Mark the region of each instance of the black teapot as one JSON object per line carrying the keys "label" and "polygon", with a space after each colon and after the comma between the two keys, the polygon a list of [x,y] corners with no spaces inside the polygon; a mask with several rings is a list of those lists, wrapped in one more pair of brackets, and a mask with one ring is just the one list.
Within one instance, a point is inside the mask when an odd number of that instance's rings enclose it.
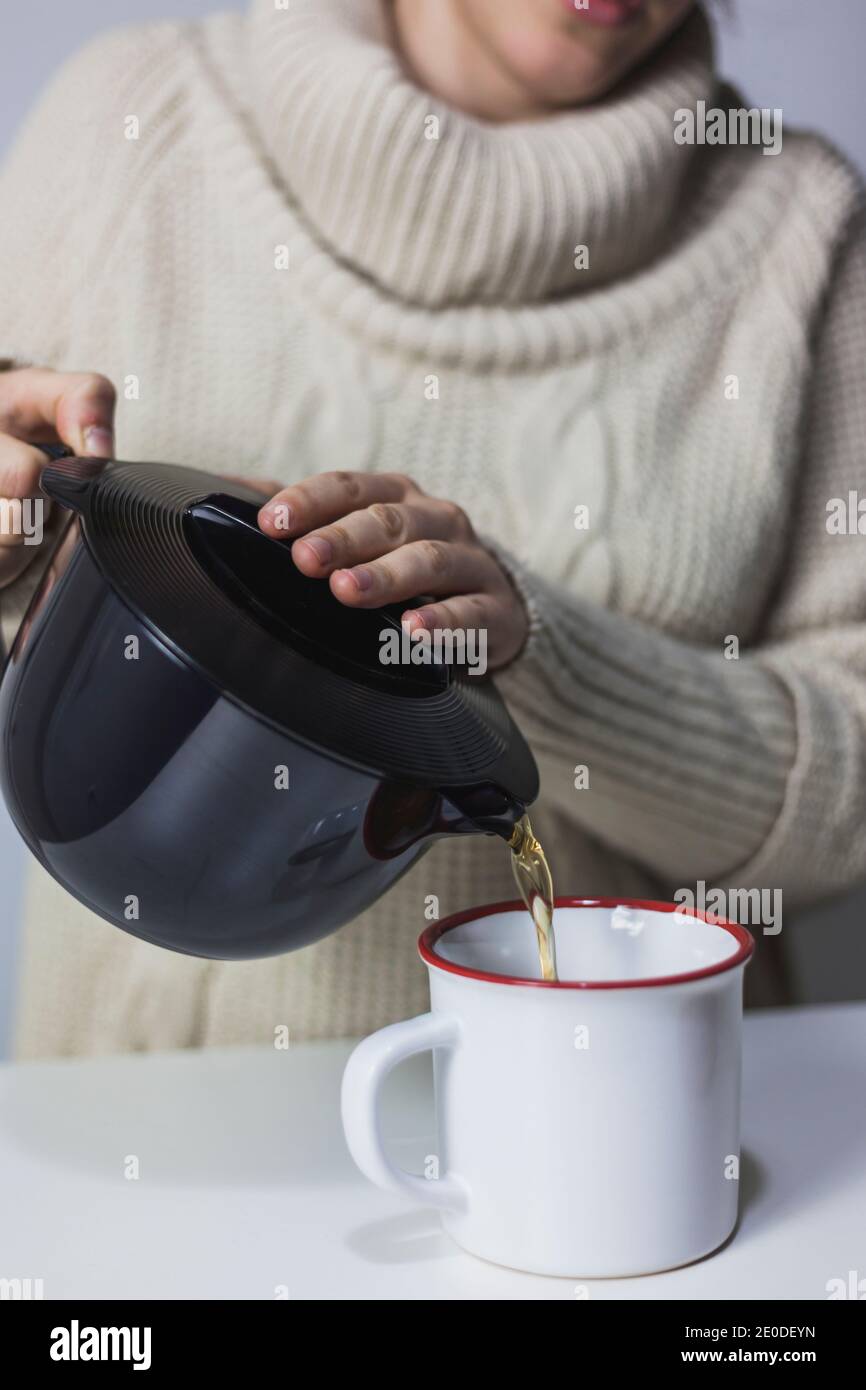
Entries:
{"label": "black teapot", "polygon": [[266,536],[256,525],[262,498],[251,489],[183,466],[55,457],[42,474],[42,491],[70,514],[11,650],[0,687],[0,784],[12,818],[34,854],[59,883],[95,913],[148,942],[199,956],[232,959],[272,955],[308,944],[344,925],[383,894],[436,838],[457,833],[493,833],[505,839],[539,790],[534,759],[491,682],[448,664],[382,664],[382,632],[400,628],[401,607],[358,612],[340,604],[324,581],[307,578],[294,565],[289,546]]}

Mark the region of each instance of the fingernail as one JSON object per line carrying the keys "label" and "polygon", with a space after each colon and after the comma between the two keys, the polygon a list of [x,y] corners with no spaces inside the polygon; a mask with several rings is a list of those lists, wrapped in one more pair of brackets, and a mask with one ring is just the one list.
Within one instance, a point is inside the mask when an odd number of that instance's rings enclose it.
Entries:
{"label": "fingernail", "polygon": [[370,571],[364,568],[358,568],[345,572],[351,575],[360,591],[365,591],[371,588],[373,584],[373,577]]}
{"label": "fingernail", "polygon": [[333,559],[333,547],[331,543],[324,538],[315,536],[311,537],[309,536],[304,538],[304,544],[308,546],[313,552],[321,565],[326,565]]}
{"label": "fingernail", "polygon": [[293,523],[293,515],[291,507],[285,503],[273,503],[266,506],[262,512],[262,516],[267,518],[272,523],[276,529],[286,531],[291,530]]}
{"label": "fingernail", "polygon": [[84,453],[99,458],[113,458],[114,446],[114,439],[112,431],[98,426],[91,426],[86,429],[83,436],[84,448]]}
{"label": "fingernail", "polygon": [[368,570],[362,569],[350,570],[352,569],[343,569],[336,572],[337,574],[345,576],[351,580],[360,591],[369,589],[372,584],[372,577]]}
{"label": "fingernail", "polygon": [[422,613],[417,610],[409,610],[402,615],[401,621],[401,625],[407,633],[411,634],[414,628],[422,630],[426,630],[426,622]]}

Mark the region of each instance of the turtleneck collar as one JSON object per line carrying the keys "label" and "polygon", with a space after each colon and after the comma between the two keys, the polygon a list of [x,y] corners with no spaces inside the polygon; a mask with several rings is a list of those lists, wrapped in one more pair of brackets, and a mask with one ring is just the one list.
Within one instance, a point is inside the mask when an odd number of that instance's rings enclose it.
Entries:
{"label": "turtleneck collar", "polygon": [[[253,0],[250,27],[254,119],[279,175],[315,237],[329,253],[400,301],[430,308],[471,304],[529,304],[581,291],[639,269],[663,247],[694,150],[674,143],[674,112],[712,98],[715,90],[710,29],[699,9],[655,58],[605,101],[531,122],[487,124],[447,107],[408,79],[392,46],[385,0],[291,0],[287,9],[275,9],[274,0]],[[588,268],[576,269],[576,247],[588,247]]]}

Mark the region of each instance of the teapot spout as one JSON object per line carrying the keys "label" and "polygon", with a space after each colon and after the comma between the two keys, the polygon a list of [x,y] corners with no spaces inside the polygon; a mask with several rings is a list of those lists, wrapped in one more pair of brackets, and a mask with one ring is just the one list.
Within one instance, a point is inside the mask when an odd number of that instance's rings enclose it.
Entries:
{"label": "teapot spout", "polygon": [[495,834],[507,842],[511,839],[516,824],[526,812],[527,805],[494,783],[483,783],[462,787],[441,789],[440,824],[442,832],[464,834]]}
{"label": "teapot spout", "polygon": [[369,803],[364,820],[363,836],[367,852],[375,859],[385,860],[397,857],[424,841],[433,841],[452,834],[495,834],[507,842],[511,839],[516,824],[526,811],[526,804],[491,782],[452,788],[419,788],[411,784],[386,781],[379,784]]}

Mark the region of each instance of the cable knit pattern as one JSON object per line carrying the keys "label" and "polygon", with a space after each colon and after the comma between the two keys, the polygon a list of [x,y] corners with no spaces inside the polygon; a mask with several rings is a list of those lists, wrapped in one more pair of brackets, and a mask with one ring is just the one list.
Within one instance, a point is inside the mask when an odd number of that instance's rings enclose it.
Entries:
{"label": "cable knit pattern", "polygon": [[[560,893],[660,896],[696,883],[783,888],[785,909],[853,884],[866,871],[866,574],[862,536],[827,533],[826,503],[864,485],[866,260],[860,181],[820,140],[786,131],[783,153],[769,159],[757,148],[676,146],[673,111],[698,101],[738,102],[715,82],[706,22],[698,13],[644,71],[604,103],[534,123],[492,127],[444,108],[403,76],[379,0],[255,0],[250,14],[111,32],[69,62],[32,114],[0,178],[0,356],[108,374],[118,384],[120,453],[290,481],[332,467],[401,471],[465,507],[524,597],[533,621],[529,644],[499,683],[538,755],[544,787],[534,821],[550,852]],[[479,837],[440,844],[355,924],[309,950],[278,960],[232,965],[181,958],[138,943],[91,916],[36,869],[30,885],[18,1044],[21,1057],[262,1040],[284,1023],[296,1038],[359,1034],[426,1007],[426,978],[414,950],[430,894],[444,911],[514,894],[502,843]],[[4,635],[11,636],[38,575],[38,566],[0,596]],[[589,790],[575,790],[575,766],[588,766]],[[589,268],[575,266],[576,246],[588,246]]]}

